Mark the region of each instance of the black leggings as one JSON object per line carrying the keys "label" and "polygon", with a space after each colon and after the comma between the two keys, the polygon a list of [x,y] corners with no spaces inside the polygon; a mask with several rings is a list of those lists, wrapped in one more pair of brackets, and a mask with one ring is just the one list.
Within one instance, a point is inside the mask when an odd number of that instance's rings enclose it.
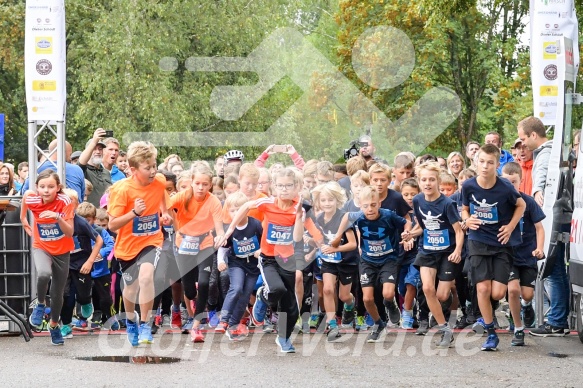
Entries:
{"label": "black leggings", "polygon": [[[204,313],[207,306],[209,291],[210,277],[212,270],[214,256],[216,256],[212,247],[201,250],[197,255],[188,255],[178,254],[177,259],[178,268],[179,268],[186,297],[191,300],[196,299],[195,319],[199,321],[204,317]],[[197,293],[196,284],[198,281],[198,296]]]}
{"label": "black leggings", "polygon": [[104,324],[112,315],[112,311],[114,311],[113,301],[111,295],[111,274],[107,275],[93,279],[94,283],[94,289],[97,293],[99,297],[99,302],[100,308],[102,315],[101,320]]}
{"label": "black leggings", "polygon": [[[64,297],[64,303],[60,312],[61,320],[64,325],[70,324],[72,320],[73,312],[75,305],[75,301],[81,305],[91,304],[92,282],[90,274],[82,274],[77,270],[69,270],[69,274],[65,284]],[[78,316],[81,316],[81,311],[77,311]],[[86,319],[90,317],[82,317]]]}

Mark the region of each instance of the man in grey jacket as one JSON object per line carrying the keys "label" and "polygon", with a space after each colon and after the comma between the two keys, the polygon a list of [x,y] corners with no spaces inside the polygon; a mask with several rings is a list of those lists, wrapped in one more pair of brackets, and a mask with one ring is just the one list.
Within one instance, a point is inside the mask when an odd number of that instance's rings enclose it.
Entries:
{"label": "man in grey jacket", "polygon": [[518,136],[522,142],[529,150],[533,151],[533,158],[534,162],[532,170],[532,194],[538,205],[542,207],[544,200],[544,192],[546,184],[548,167],[552,146],[552,140],[547,139],[545,127],[541,120],[535,117],[531,116],[524,119],[518,123]]}

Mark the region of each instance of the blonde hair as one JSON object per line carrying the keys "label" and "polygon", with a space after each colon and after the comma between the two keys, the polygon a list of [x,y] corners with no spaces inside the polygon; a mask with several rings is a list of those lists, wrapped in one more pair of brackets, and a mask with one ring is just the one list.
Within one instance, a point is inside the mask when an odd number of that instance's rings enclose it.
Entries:
{"label": "blonde hair", "polygon": [[448,173],[442,172],[439,177],[440,181],[439,183],[443,185],[452,185],[457,187],[457,183],[454,176],[452,174]]}
{"label": "blonde hair", "polygon": [[420,175],[421,171],[426,170],[426,171],[435,172],[438,179],[438,181],[440,181],[442,172],[442,170],[438,163],[433,161],[429,161],[427,162],[420,164],[422,165],[417,166],[415,170],[416,176],[420,177]]}
{"label": "blonde hair", "polygon": [[295,170],[288,168],[284,168],[275,173],[273,179],[273,183],[276,183],[278,178],[288,177],[292,178],[294,183],[296,186],[301,184],[303,179],[303,175],[299,170]]}
{"label": "blonde hair", "polygon": [[241,167],[239,171],[239,180],[243,178],[244,176],[249,178],[252,179],[259,179],[259,177],[260,173],[258,169],[254,164],[250,163],[244,163]]}
{"label": "blonde hair", "polygon": [[347,162],[346,165],[347,175],[351,176],[355,174],[359,171],[366,171],[367,169],[366,161],[363,157],[359,156],[358,156],[350,158]]}
{"label": "blonde hair", "polygon": [[333,178],[334,174],[333,165],[331,162],[327,161],[320,161],[316,166],[316,174],[328,177]]}
{"label": "blonde hair", "polygon": [[191,171],[196,168],[202,165],[208,167],[209,169],[211,168],[209,163],[206,161],[198,160],[193,162],[192,162],[189,168]]}
{"label": "blonde hair", "polygon": [[310,177],[315,178],[316,172],[317,174],[317,168],[318,162],[316,159],[312,159],[305,163],[305,164],[303,168],[303,173],[305,177]]}
{"label": "blonde hair", "polygon": [[85,179],[85,183],[86,191],[92,192],[94,188],[92,183],[89,180]]}
{"label": "blonde hair", "polygon": [[96,213],[95,216],[96,220],[108,220],[109,222],[109,216],[106,209],[102,208],[98,208],[100,209],[96,209]]}
{"label": "blonde hair", "polygon": [[361,203],[365,200],[377,198],[378,200],[379,196],[378,190],[375,187],[371,186],[365,186],[361,191],[358,198]]}
{"label": "blonde hair", "polygon": [[397,168],[412,169],[414,165],[414,158],[412,161],[409,155],[402,154],[398,154],[394,159],[394,168],[397,169]]}
{"label": "blonde hair", "polygon": [[368,171],[369,175],[371,176],[374,174],[384,174],[389,180],[391,179],[392,171],[390,167],[385,164],[381,163],[376,163],[371,166],[370,167]]}
{"label": "blonde hair", "polygon": [[62,189],[62,191],[63,193],[73,200],[79,202],[79,200],[77,192],[74,190],[69,188],[66,188]]}
{"label": "blonde hair", "polygon": [[232,174],[236,175],[237,177],[239,174],[239,173],[241,165],[238,163],[230,163],[224,167],[224,176],[226,176]]}
{"label": "blonde hair", "polygon": [[95,218],[96,216],[97,210],[95,206],[92,203],[88,202],[81,202],[77,208],[76,213],[80,216],[84,218],[91,217],[91,218]]}
{"label": "blonde hair", "polygon": [[466,168],[461,171],[458,176],[458,179],[461,178],[467,179],[475,177],[476,175],[475,171],[471,169]]}
{"label": "blonde hair", "polygon": [[327,183],[316,186],[312,191],[313,202],[317,209],[319,204],[321,194],[327,195],[336,199],[337,203],[337,208],[339,209],[346,203],[347,199],[344,189],[336,182],[332,181]]}
{"label": "blonde hair", "polygon": [[194,166],[194,167],[190,169],[190,174],[191,180],[193,180],[196,174],[206,175],[209,179],[210,183],[211,182],[214,175],[213,172],[209,166],[205,164],[199,163]]}
{"label": "blonde hair", "polygon": [[188,171],[184,171],[178,175],[176,184],[178,188],[179,182],[181,182],[183,180],[191,180],[192,182],[192,177],[193,175],[191,171],[189,169]]}
{"label": "blonde hair", "polygon": [[449,173],[451,173],[451,170],[449,169],[450,161],[456,156],[461,160],[462,168],[463,170],[465,167],[465,160],[461,153],[456,151],[454,151],[450,153],[447,158],[446,161],[447,168]]}
{"label": "blonde hair", "polygon": [[370,185],[370,174],[367,172],[363,170],[359,170],[354,174],[350,176],[350,180],[351,184],[353,184],[357,181],[362,181],[366,186]]}
{"label": "blonde hair", "polygon": [[236,184],[238,188],[240,185],[238,180],[238,176],[234,174],[228,174],[230,175],[226,175],[223,181],[223,188],[225,188],[230,184]]}
{"label": "blonde hair", "polygon": [[157,155],[157,151],[153,144],[143,141],[138,141],[130,144],[127,151],[127,160],[130,167],[138,168],[141,163],[148,161],[153,158],[155,159]]}
{"label": "blonde hair", "polygon": [[237,191],[226,198],[225,203],[225,209],[229,209],[235,207],[239,207],[243,205],[249,201],[246,195],[240,191]]}

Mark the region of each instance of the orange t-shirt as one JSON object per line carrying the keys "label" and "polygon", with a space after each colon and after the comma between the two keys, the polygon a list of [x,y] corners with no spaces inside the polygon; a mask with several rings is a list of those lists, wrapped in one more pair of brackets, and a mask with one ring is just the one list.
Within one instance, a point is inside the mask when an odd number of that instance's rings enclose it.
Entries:
{"label": "orange t-shirt", "polygon": [[35,193],[30,193],[25,199],[25,203],[34,215],[34,221],[32,226],[33,232],[33,247],[44,251],[52,255],[59,255],[68,253],[74,249],[74,242],[73,237],[68,237],[64,234],[56,220],[52,219],[42,219],[38,218],[41,212],[47,211],[58,212],[63,220],[71,220],[74,216],[74,205],[71,200],[67,195],[61,193],[57,194],[55,200],[49,203],[43,203],[42,197]]}
{"label": "orange t-shirt", "polygon": [[263,232],[260,245],[262,254],[268,256],[279,256],[283,258],[288,258],[294,255],[294,248],[293,233],[297,211],[303,211],[297,197],[288,209],[281,209],[277,204],[277,199],[273,197],[266,197],[256,200],[253,207],[264,213],[264,218],[262,224],[263,228]]}
{"label": "orange t-shirt", "polygon": [[146,186],[142,186],[132,178],[124,179],[115,183],[110,190],[108,208],[108,214],[115,218],[125,215],[133,210],[136,198],[140,198],[144,200],[146,208],[140,217],[136,216],[133,220],[119,229],[114,248],[115,255],[118,259],[128,261],[134,259],[147,246],[163,247],[163,235],[161,227],[160,210],[161,205],[166,199],[167,193],[165,187],[166,178],[161,174],[157,174],[153,182]]}
{"label": "orange t-shirt", "polygon": [[[188,196],[192,194],[191,189],[178,193],[171,198],[171,203],[169,209],[175,209],[176,213],[175,217],[177,234],[175,239],[175,243],[180,253],[192,255],[203,249],[213,246],[213,236],[210,232],[215,228],[215,221],[222,221],[222,209],[220,201],[217,197],[209,192],[201,202],[192,197],[187,208],[185,207]],[[207,233],[201,242],[197,237]],[[218,231],[221,234],[225,231]]]}
{"label": "orange t-shirt", "polygon": [[[252,217],[260,221],[261,223],[263,220],[264,216],[263,212],[258,209],[254,208],[249,210],[247,216]],[[232,221],[232,219],[226,207],[223,207],[222,216],[223,223],[228,226]],[[254,198],[249,200],[256,200],[262,198],[267,197],[265,194],[257,190],[256,189],[256,194]]]}

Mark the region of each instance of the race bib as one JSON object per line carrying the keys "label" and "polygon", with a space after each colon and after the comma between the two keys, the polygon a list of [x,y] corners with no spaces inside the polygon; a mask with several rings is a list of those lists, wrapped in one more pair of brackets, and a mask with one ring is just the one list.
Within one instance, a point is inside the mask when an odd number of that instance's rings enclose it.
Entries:
{"label": "race bib", "polygon": [[471,215],[476,214],[477,218],[487,224],[493,224],[498,223],[498,212],[496,206],[477,206],[470,202]]}
{"label": "race bib", "polygon": [[431,250],[438,251],[446,249],[450,246],[450,242],[448,230],[432,230],[432,231],[425,229],[424,231],[423,244],[423,248],[427,250]]}
{"label": "race bib", "polygon": [[179,254],[190,255],[197,255],[200,251],[200,236],[193,236],[183,235],[181,243],[178,252]]}
{"label": "race bib", "polygon": [[159,226],[160,226],[158,213],[150,215],[142,216],[138,216],[134,217],[133,222],[133,227],[132,232],[134,236],[149,236],[157,234],[159,231]]}
{"label": "race bib", "polygon": [[293,244],[293,226],[287,226],[275,225],[270,223],[268,225],[266,241],[270,244],[277,245],[289,245]]}
{"label": "race bib", "polygon": [[74,249],[69,253],[76,253],[82,251],[79,241],[77,236],[73,236],[74,244]]}
{"label": "race bib", "polygon": [[250,239],[238,240],[233,239],[233,249],[235,256],[245,258],[259,250],[259,243],[257,238],[258,237],[254,236]]}
{"label": "race bib", "polygon": [[386,239],[380,240],[368,240],[364,239],[364,250],[367,256],[374,257],[382,256],[387,255],[393,252],[393,249],[390,242],[389,237],[384,238]]}
{"label": "race bib", "polygon": [[174,229],[172,225],[168,225],[170,226],[163,226],[165,231],[170,235],[174,233]]}
{"label": "race bib", "polygon": [[57,223],[49,223],[41,224],[37,223],[37,227],[39,234],[40,240],[48,242],[49,241],[54,241],[62,239],[65,236],[60,227]]}
{"label": "race bib", "polygon": [[340,252],[330,253],[332,254],[326,254],[322,252],[319,249],[318,253],[319,257],[323,261],[331,263],[339,263],[342,261],[342,257]]}

